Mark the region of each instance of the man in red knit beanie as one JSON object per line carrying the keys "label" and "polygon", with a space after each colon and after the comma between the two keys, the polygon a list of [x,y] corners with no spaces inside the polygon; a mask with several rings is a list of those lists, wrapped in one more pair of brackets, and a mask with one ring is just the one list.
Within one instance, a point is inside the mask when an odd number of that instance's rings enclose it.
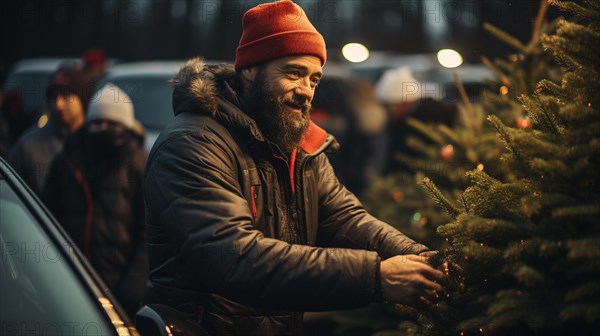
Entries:
{"label": "man in red knit beanie", "polygon": [[146,304],[164,304],[188,314],[212,335],[297,335],[302,333],[303,311],[321,311],[354,308],[385,300],[393,303],[418,304],[435,302],[443,275],[425,262],[431,251],[365,211],[358,199],[338,181],[325,153],[335,151],[339,146],[335,139],[310,121],[311,102],[326,60],[325,41],[299,6],[289,0],[257,5],[243,15],[243,32],[236,53],[235,65],[207,65],[199,58],[189,60],[173,79],[173,106],[176,117],[156,141],[148,159],[144,183],[150,273],[144,300]]}

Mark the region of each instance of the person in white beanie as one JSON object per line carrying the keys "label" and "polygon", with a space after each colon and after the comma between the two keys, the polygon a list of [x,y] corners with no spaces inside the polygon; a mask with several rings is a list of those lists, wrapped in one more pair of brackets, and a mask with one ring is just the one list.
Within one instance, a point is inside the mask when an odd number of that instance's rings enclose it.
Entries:
{"label": "person in white beanie", "polygon": [[[385,72],[377,82],[375,88],[376,96],[384,106],[387,112],[389,120],[383,142],[388,142],[380,146],[387,155],[384,173],[389,173],[400,170],[404,171],[412,169],[395,159],[398,154],[410,157],[416,157],[420,154],[407,145],[407,139],[412,136],[421,136],[407,124],[407,118],[415,118],[423,122],[436,124],[443,123],[451,127],[454,125],[454,120],[457,113],[456,106],[441,101],[441,93],[437,84],[433,83],[423,83],[417,80],[408,67],[399,67]],[[428,142],[427,138],[421,137],[424,142]]]}
{"label": "person in white beanie", "polygon": [[139,305],[147,275],[147,261],[144,234],[144,209],[141,182],[147,155],[143,145],[143,134],[141,126],[135,119],[131,99],[118,87],[110,83],[97,91],[90,104],[84,128],[67,138],[64,152],[54,160],[42,198],[49,209],[95,268],[128,313],[133,316]]}
{"label": "person in white beanie", "polygon": [[422,94],[421,83],[414,78],[409,67],[401,67],[395,69],[387,70],[377,82],[375,88],[375,93],[377,97],[386,108],[390,116],[391,122],[396,122],[402,120],[406,116],[406,112],[409,106],[414,102],[420,99]]}

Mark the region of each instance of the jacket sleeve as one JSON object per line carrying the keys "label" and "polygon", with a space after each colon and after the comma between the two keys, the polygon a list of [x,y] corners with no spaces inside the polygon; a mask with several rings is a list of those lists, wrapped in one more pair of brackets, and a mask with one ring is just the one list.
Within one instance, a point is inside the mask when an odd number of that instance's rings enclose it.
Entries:
{"label": "jacket sleeve", "polygon": [[384,260],[397,255],[416,254],[430,250],[425,246],[415,242],[396,229],[372,216],[365,210],[359,200],[339,182],[325,154],[319,154],[315,159],[314,164],[318,165],[319,177],[318,181],[319,189],[319,232],[318,239],[319,243],[328,246],[339,246],[364,249],[377,252]]}
{"label": "jacket sleeve", "polygon": [[140,151],[135,154],[135,160],[133,164],[129,166],[130,179],[134,184],[135,190],[131,204],[132,208],[134,221],[133,230],[133,246],[132,253],[129,257],[126,269],[123,270],[118,286],[114,291],[120,299],[120,302],[128,312],[135,313],[140,303],[143,293],[148,273],[148,260],[145,236],[145,223],[144,206],[142,188],[142,178],[147,155],[144,149],[140,147]]}
{"label": "jacket sleeve", "polygon": [[60,222],[62,218],[62,214],[60,211],[61,189],[61,180],[62,174],[66,174],[66,160],[63,154],[59,154],[53,161],[44,188],[41,192],[40,198],[45,205],[55,218]]}
{"label": "jacket sleeve", "polygon": [[165,142],[151,154],[144,182],[144,194],[151,221],[162,227],[172,244],[178,247],[178,255],[184,259],[187,269],[202,289],[242,303],[269,308],[304,311],[333,310],[364,306],[376,298],[376,272],[379,260],[377,253],[371,251],[336,248],[322,248],[291,244],[266,237],[253,226],[253,219],[237,178],[237,166],[232,152],[218,135],[209,129],[204,129],[197,132],[184,134]]}

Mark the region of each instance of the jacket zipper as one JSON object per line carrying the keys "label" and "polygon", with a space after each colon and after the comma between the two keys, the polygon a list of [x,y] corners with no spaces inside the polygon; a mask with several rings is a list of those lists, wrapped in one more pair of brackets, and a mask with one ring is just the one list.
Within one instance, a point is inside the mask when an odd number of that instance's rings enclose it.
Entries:
{"label": "jacket zipper", "polygon": [[290,163],[284,157],[274,154],[272,155],[284,163],[286,168],[288,177],[290,182],[285,184],[287,184],[286,190],[290,191],[289,199],[293,201],[295,194],[295,175],[294,171],[295,167],[295,161],[296,157],[297,149],[294,149],[290,156]]}

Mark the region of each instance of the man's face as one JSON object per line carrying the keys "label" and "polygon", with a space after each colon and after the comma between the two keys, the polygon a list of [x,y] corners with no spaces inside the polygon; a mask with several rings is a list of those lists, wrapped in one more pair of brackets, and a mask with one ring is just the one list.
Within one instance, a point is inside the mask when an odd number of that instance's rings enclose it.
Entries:
{"label": "man's face", "polygon": [[302,137],[309,125],[311,104],[315,89],[322,76],[322,68],[319,58],[312,56],[292,56],[272,61],[258,68],[253,81],[249,87],[247,99],[256,121],[267,138],[278,145],[287,154],[300,143]]}
{"label": "man's face", "polygon": [[72,93],[64,91],[54,93],[48,98],[48,103],[51,116],[59,121],[64,125],[70,128],[76,125],[80,125],[84,119],[84,108],[80,98],[76,95]]}

